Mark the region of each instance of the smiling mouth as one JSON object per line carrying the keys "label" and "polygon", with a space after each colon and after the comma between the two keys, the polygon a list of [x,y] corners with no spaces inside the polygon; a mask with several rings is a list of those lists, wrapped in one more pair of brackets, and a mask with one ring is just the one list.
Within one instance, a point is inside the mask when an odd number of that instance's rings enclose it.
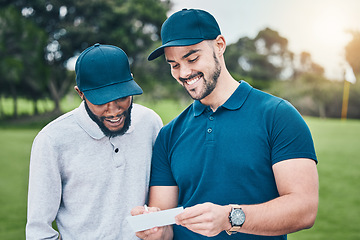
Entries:
{"label": "smiling mouth", "polygon": [[109,121],[113,123],[119,122],[121,118],[117,118],[115,119],[107,119],[107,121]]}
{"label": "smiling mouth", "polygon": [[121,115],[121,116],[112,117],[108,118],[104,118],[104,120],[108,122],[112,125],[120,125],[123,121],[125,117],[123,116],[125,115]]}
{"label": "smiling mouth", "polygon": [[186,80],[183,81],[188,85],[192,85],[199,81],[202,77],[203,75],[201,74],[199,74],[194,77],[190,78]]}

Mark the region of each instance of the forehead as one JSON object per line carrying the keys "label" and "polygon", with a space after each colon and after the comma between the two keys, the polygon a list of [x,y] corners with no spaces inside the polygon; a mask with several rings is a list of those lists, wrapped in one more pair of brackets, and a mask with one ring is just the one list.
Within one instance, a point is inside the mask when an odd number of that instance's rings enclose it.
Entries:
{"label": "forehead", "polygon": [[181,60],[179,59],[184,59],[191,56],[192,55],[198,53],[202,53],[207,51],[210,50],[210,45],[206,42],[208,41],[203,41],[199,43],[194,45],[187,46],[183,46],[167,47],[164,50],[165,57],[167,61],[172,61],[176,59]]}

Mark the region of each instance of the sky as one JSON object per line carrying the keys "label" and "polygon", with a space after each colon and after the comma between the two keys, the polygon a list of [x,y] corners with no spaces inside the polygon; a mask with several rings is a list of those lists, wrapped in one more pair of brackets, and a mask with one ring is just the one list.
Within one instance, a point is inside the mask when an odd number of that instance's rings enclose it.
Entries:
{"label": "sky", "polygon": [[342,80],[344,75],[344,70],[347,66],[345,59],[345,46],[350,42],[352,38],[350,34],[346,33],[346,30],[351,30],[360,31],[360,0],[222,0],[218,1],[208,0],[172,0],[173,7],[169,15],[184,8],[194,8],[206,10],[212,14],[217,20],[221,30],[228,44],[234,43],[241,37],[247,37],[254,38],[258,32],[268,27],[276,31],[283,37],[288,38],[288,49],[298,55],[304,51],[309,52],[314,62],[325,68],[325,76],[331,79],[338,80]]}

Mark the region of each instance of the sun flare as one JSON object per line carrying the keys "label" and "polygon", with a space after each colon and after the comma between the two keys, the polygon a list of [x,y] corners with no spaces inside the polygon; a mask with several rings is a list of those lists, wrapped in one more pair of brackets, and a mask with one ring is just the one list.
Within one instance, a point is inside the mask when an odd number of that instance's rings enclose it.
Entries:
{"label": "sun flare", "polygon": [[347,35],[346,30],[346,16],[341,11],[334,9],[328,9],[321,12],[318,17],[314,22],[313,29],[315,41],[321,43],[322,46],[327,47],[336,47],[345,46],[345,45],[349,39],[348,33]]}

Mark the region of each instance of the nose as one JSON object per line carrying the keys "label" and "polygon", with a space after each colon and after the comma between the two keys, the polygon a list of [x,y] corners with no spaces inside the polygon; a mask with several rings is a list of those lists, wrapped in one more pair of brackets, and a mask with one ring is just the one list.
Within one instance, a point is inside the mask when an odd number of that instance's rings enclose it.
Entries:
{"label": "nose", "polygon": [[117,101],[114,101],[107,103],[107,112],[111,115],[117,115],[118,111],[119,111],[120,107],[116,102]]}
{"label": "nose", "polygon": [[190,68],[185,64],[183,64],[180,68],[180,74],[179,72],[180,76],[179,75],[180,79],[185,79],[189,77],[190,75],[191,77],[191,72],[192,72]]}

